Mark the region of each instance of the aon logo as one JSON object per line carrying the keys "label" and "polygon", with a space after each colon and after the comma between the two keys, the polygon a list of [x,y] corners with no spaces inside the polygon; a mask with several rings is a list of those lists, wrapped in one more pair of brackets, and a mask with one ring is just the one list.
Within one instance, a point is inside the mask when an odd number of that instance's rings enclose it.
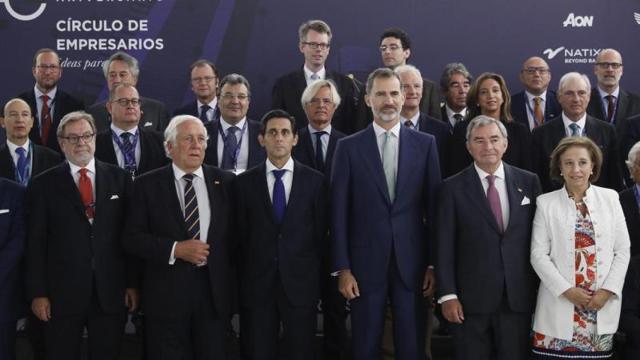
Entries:
{"label": "aon logo", "polygon": [[563,27],[592,27],[593,25],[594,16],[577,16],[573,14],[575,13],[570,13],[566,19],[563,23]]}

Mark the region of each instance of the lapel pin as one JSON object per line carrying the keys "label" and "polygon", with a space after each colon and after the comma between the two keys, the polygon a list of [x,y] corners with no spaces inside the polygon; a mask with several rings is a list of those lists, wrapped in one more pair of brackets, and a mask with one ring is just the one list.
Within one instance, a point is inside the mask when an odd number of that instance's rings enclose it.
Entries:
{"label": "lapel pin", "polygon": [[524,191],[520,188],[517,188],[518,192],[522,193]]}
{"label": "lapel pin", "polygon": [[220,183],[220,181],[216,180],[214,181],[214,185],[219,185]]}

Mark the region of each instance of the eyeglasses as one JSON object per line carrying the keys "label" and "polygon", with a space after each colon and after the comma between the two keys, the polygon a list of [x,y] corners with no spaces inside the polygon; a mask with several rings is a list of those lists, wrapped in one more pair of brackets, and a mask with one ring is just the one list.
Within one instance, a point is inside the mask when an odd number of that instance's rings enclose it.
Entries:
{"label": "eyeglasses", "polygon": [[127,107],[130,105],[134,107],[140,106],[140,99],[136,98],[126,99],[128,98],[122,98],[112,101],[113,102],[117,103],[121,106],[123,107]]}
{"label": "eyeglasses", "polygon": [[333,104],[333,102],[331,99],[327,98],[312,98],[309,102],[315,106],[326,105],[328,106]]}
{"label": "eyeglasses", "polygon": [[226,93],[221,95],[221,97],[225,100],[233,100],[235,99],[243,101],[243,100],[247,100],[249,97],[249,95],[245,94],[240,94]]}
{"label": "eyeglasses", "polygon": [[58,71],[60,68],[60,66],[56,65],[37,65],[36,67],[41,71],[45,72],[49,70],[54,71]]}
{"label": "eyeglasses", "polygon": [[549,71],[549,69],[544,67],[528,67],[524,69],[521,71],[525,72],[530,75],[534,75],[536,73],[540,73],[540,75],[544,75],[548,73]]}
{"label": "eyeglasses", "polygon": [[599,62],[595,64],[600,67],[602,69],[608,69],[610,68],[616,70],[622,67],[623,64],[622,63],[610,62]]}
{"label": "eyeglasses", "polygon": [[191,81],[193,83],[199,83],[203,82],[208,83],[216,79],[216,77],[214,76],[206,76],[204,77],[200,77],[192,78]]}
{"label": "eyeglasses", "polygon": [[385,52],[386,50],[393,51],[391,52],[396,51],[398,50],[403,48],[402,47],[396,44],[393,44],[389,45],[383,45],[379,47],[380,52]]}
{"label": "eyeglasses", "polygon": [[74,145],[78,144],[80,140],[82,140],[84,144],[90,142],[95,135],[95,133],[85,133],[87,134],[79,135],[70,135],[65,137],[60,135],[60,139],[63,139]]}
{"label": "eyeglasses", "polygon": [[310,47],[315,50],[319,49],[321,50],[325,50],[329,48],[330,46],[330,44],[326,43],[306,42],[302,42],[303,45],[306,45]]}

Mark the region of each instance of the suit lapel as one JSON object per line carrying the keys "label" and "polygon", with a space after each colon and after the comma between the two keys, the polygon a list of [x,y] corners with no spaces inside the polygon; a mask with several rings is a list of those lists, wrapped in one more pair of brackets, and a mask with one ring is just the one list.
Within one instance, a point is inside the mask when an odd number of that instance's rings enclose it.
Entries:
{"label": "suit lapel", "polygon": [[524,196],[522,187],[518,184],[518,180],[515,175],[512,169],[509,165],[502,163],[504,164],[506,188],[508,197],[509,207],[509,222],[506,229],[505,228],[505,233],[513,226],[514,220],[518,218],[517,216],[521,206],[521,202],[520,198]]}
{"label": "suit lapel", "polygon": [[137,174],[141,174],[140,169],[146,169],[145,166],[148,161],[148,157],[150,154],[149,145],[148,143],[149,139],[139,126],[138,128],[139,140],[140,148],[140,160],[137,166]]}
{"label": "suit lapel", "polygon": [[[588,114],[585,123],[585,127],[584,131],[587,137],[588,137],[592,140],[600,147],[606,143],[602,137],[604,132],[600,131],[595,131],[599,124],[596,122],[601,121],[590,117]],[[602,147],[601,150],[605,150]]]}
{"label": "suit lapel", "polygon": [[211,149],[210,153],[212,157],[212,164],[215,166],[219,166],[218,152],[217,148],[219,147],[217,145],[218,141],[219,131],[218,129],[220,125],[219,121],[215,121],[211,123],[211,131],[209,135],[210,141],[209,148]]}
{"label": "suit lapel", "polygon": [[614,127],[615,126],[618,132],[620,131],[623,125],[626,120],[626,115],[628,103],[628,94],[624,90],[620,89],[619,93],[617,106],[615,114],[616,114]]}
{"label": "suit lapel", "polygon": [[359,154],[363,154],[362,158],[363,162],[371,174],[374,181],[385,198],[388,204],[391,204],[381,157],[377,142],[376,135],[372,125],[369,125],[367,129],[362,133],[363,149]]}
{"label": "suit lapel", "polygon": [[325,158],[325,173],[329,173],[326,170],[331,169],[332,161],[332,157],[335,150],[335,148],[339,139],[338,137],[333,130],[332,130],[327,148],[327,153]]}
{"label": "suit lapel", "polygon": [[480,179],[472,163],[465,171],[465,180],[466,184],[465,189],[471,189],[465,192],[469,199],[471,204],[472,204],[478,208],[480,213],[484,216],[488,223],[498,232],[500,232],[499,228],[490,206]]}
{"label": "suit lapel", "polygon": [[95,196],[94,200],[95,218],[97,222],[99,218],[99,212],[102,208],[104,199],[109,195],[106,193],[109,186],[108,181],[108,176],[106,166],[99,161],[95,159],[95,167],[96,171],[95,178]]}
{"label": "suit lapel", "polygon": [[82,202],[78,188],[71,174],[70,169],[69,163],[65,162],[64,164],[59,166],[56,170],[56,174],[58,179],[55,183],[60,189],[60,194],[64,194],[69,200],[76,209],[86,218],[84,206]]}
{"label": "suit lapel", "polygon": [[99,146],[101,145],[104,150],[100,150],[104,157],[104,161],[113,164],[117,165],[118,163],[113,143],[112,136],[112,132],[111,128],[109,128],[103,138],[100,145],[96,145]]}
{"label": "suit lapel", "polygon": [[313,148],[313,144],[311,138],[311,133],[305,127],[303,135],[300,137],[301,143],[297,146],[301,146],[301,150],[305,153],[305,157],[311,162],[316,170],[318,167],[315,158],[315,153]]}
{"label": "suit lapel", "polygon": [[301,195],[301,191],[303,191],[304,185],[304,177],[301,169],[299,163],[294,161],[294,169],[292,181],[292,185],[287,203],[284,217],[282,223],[283,226],[288,223],[292,223],[288,218],[292,216],[296,213],[295,209],[297,205],[298,199]]}
{"label": "suit lapel", "polygon": [[187,234],[187,230],[181,205],[180,204],[176,190],[174,172],[171,164],[170,164],[163,168],[164,178],[159,184],[159,193],[164,194],[170,194],[167,196],[161,196],[158,198],[165,199],[168,201],[166,208],[177,223],[180,224],[182,230],[185,235]]}
{"label": "suit lapel", "polygon": [[561,114],[554,114],[553,112],[552,101],[555,101],[554,96],[550,93],[549,89],[546,94],[545,105],[545,111],[544,115],[545,121],[548,121],[560,115]]}
{"label": "suit lapel", "polygon": [[303,67],[296,75],[296,84],[297,90],[296,94],[302,94],[307,86],[306,79]]}
{"label": "suit lapel", "polygon": [[269,214],[274,224],[276,223],[275,216],[273,209],[272,202],[269,193],[267,181],[266,167],[266,163],[264,162],[256,167],[254,175],[254,183],[255,189],[257,189],[259,194],[262,194],[262,199],[261,201],[265,209],[265,212]]}

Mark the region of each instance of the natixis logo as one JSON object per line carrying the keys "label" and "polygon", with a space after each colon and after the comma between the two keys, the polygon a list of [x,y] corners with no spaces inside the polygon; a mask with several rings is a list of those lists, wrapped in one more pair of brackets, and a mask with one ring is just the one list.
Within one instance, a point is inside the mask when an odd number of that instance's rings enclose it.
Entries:
{"label": "natixis logo", "polygon": [[598,48],[570,48],[563,46],[555,48],[547,48],[542,52],[546,59],[551,60],[557,58],[566,64],[571,64],[582,63],[584,64],[595,63],[595,59],[602,49]]}
{"label": "natixis logo", "polygon": [[3,3],[5,8],[9,14],[14,18],[20,21],[30,21],[35,19],[41,15],[44,11],[46,7],[46,4],[42,2],[40,4],[35,11],[29,14],[23,14],[15,10],[12,6],[9,0],[0,0],[0,3]]}
{"label": "natixis logo", "polygon": [[547,60],[548,58],[550,60],[554,58],[566,48],[563,46],[562,46],[555,49],[548,48],[543,51],[543,54],[547,56]]}

